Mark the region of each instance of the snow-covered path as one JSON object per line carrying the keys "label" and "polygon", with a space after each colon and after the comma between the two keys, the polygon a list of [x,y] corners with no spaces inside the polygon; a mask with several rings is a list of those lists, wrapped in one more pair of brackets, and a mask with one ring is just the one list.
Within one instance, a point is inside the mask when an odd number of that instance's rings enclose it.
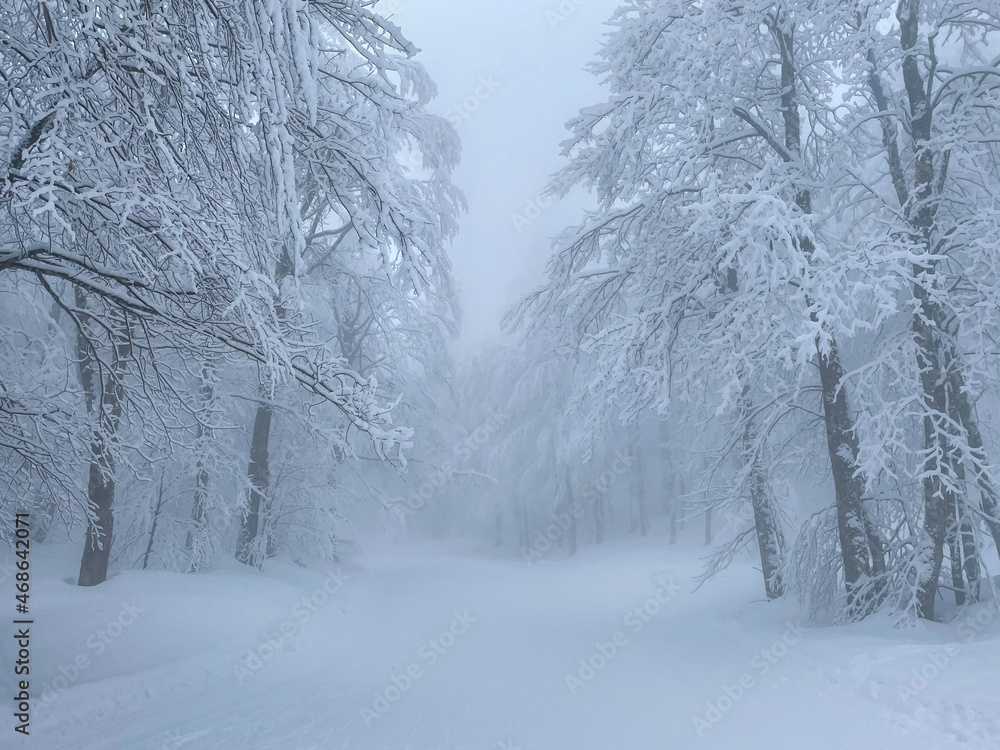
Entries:
{"label": "snow-covered path", "polygon": [[[547,560],[530,565],[465,548],[415,544],[369,552],[362,565],[346,565],[338,575],[278,563],[262,575],[233,568],[202,576],[128,572],[89,592],[69,586],[54,576],[37,582],[37,672],[47,685],[82,652],[89,663],[35,720],[28,747],[49,749],[378,750],[576,750],[711,749],[1000,748],[1000,626],[984,604],[972,638],[958,624],[922,626],[901,632],[877,621],[847,628],[802,629],[792,605],[754,602],[760,591],[756,571],[744,564],[692,593],[700,549],[630,548],[587,549],[575,560]],[[100,652],[87,639],[121,616],[123,602],[139,611]],[[906,693],[914,674],[936,660],[941,665],[922,690]],[[316,594],[314,612],[301,599]]]}

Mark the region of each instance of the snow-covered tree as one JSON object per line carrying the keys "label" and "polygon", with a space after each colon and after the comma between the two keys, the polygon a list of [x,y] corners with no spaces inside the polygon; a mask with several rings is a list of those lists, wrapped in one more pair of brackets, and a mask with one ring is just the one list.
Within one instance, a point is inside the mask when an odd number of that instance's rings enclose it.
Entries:
{"label": "snow-covered tree", "polygon": [[[457,139],[449,123],[422,110],[435,91],[420,66],[408,59],[414,49],[391,23],[357,8],[358,17],[337,18],[318,27],[325,43],[316,63],[316,111],[310,120],[306,101],[297,127],[290,131],[303,244],[301,250],[286,249],[275,265],[274,282],[287,296],[275,305],[284,324],[294,327],[303,325],[301,312],[292,314],[298,305],[317,321],[331,317],[339,357],[356,371],[370,378],[391,372],[399,378],[410,369],[414,349],[400,340],[425,335],[421,344],[438,343],[441,324],[421,325],[435,314],[456,321],[448,260],[442,249],[454,233],[462,199],[449,180],[458,157]],[[261,402],[255,416],[248,472],[251,484],[248,509],[236,554],[243,562],[259,562],[267,551],[266,518],[270,491],[269,444],[273,416],[271,383],[261,383]]]}
{"label": "snow-covered tree", "polygon": [[[714,399],[717,413],[731,415],[747,468],[744,490],[754,506],[766,580],[772,581],[782,566],[782,533],[759,465],[768,413],[795,400],[812,377],[811,363],[818,365],[828,447],[835,485],[845,577],[849,589],[879,565],[881,551],[866,529],[863,507],[864,476],[857,469],[858,447],[837,340],[857,327],[844,283],[844,261],[833,254],[813,217],[817,188],[825,183],[828,155],[837,147],[834,111],[827,100],[835,81],[828,64],[833,55],[822,12],[807,3],[641,2],[621,8],[595,69],[611,90],[607,102],[584,110],[572,124],[565,151],[570,160],[553,187],[561,192],[578,183],[594,190],[601,210],[564,235],[549,268],[550,284],[528,302],[537,312],[564,320],[597,356],[599,375],[593,385],[627,415],[649,405],[664,412],[677,393]],[[768,583],[770,595],[778,595],[782,587]]]}
{"label": "snow-covered tree", "polygon": [[[452,232],[459,198],[447,179],[458,149],[449,127],[421,112],[432,87],[419,67],[406,59],[415,51],[396,28],[361,2],[241,2],[224,6],[192,0],[159,3],[74,1],[65,3],[12,2],[0,7],[0,122],[5,132],[4,218],[0,222],[2,284],[31,302],[35,315],[63,332],[44,336],[71,350],[63,355],[77,382],[65,381],[65,408],[50,398],[43,408],[23,369],[6,385],[5,456],[26,484],[47,482],[64,508],[83,507],[90,522],[79,582],[88,585],[104,580],[112,544],[116,480],[123,471],[140,469],[131,430],[167,432],[204,412],[203,366],[243,360],[257,366],[264,402],[283,382],[292,381],[337,412],[349,430],[365,433],[376,456],[385,459],[409,434],[389,422],[388,409],[376,400],[376,379],[361,376],[329,347],[301,301],[300,282],[345,222],[361,244],[378,252],[413,288],[450,294],[449,269],[441,241]],[[302,184],[322,184],[326,212],[310,212]],[[82,489],[65,457],[86,454],[90,478]],[[50,436],[55,422],[75,450],[61,450]],[[420,176],[399,155],[421,153]]]}
{"label": "snow-covered tree", "polygon": [[933,618],[945,544],[950,548],[952,585],[958,602],[977,597],[980,577],[980,531],[984,526],[1000,548],[996,483],[975,404],[980,395],[996,387],[995,366],[989,355],[996,332],[995,308],[998,169],[995,149],[1000,75],[997,32],[1000,13],[993,3],[903,1],[865,4],[845,17],[841,64],[856,95],[845,102],[845,128],[859,134],[854,161],[844,175],[842,203],[851,217],[851,241],[879,260],[878,276],[893,280],[898,291],[887,303],[895,312],[897,321],[865,374],[872,389],[883,393],[860,426],[871,448],[864,463],[870,477],[921,484],[923,494],[911,510],[923,520],[918,526],[897,521],[909,534],[892,540],[906,550],[897,560],[893,587],[906,607],[914,606],[922,617]]}

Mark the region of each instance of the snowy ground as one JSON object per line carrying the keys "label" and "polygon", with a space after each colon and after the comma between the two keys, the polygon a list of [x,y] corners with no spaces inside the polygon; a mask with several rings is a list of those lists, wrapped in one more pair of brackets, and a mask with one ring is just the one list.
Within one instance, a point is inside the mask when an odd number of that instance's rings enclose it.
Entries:
{"label": "snowy ground", "polygon": [[[691,593],[703,548],[665,548],[653,539],[646,546],[622,545],[586,549],[574,561],[548,559],[531,565],[467,545],[372,545],[362,561],[333,569],[304,569],[276,560],[262,574],[232,566],[199,576],[133,572],[121,574],[94,590],[72,587],[72,549],[33,549],[33,686],[47,686],[45,708],[37,697],[30,740],[3,729],[3,748],[187,750],[406,750],[631,750],[675,748],[853,750],[857,748],[1000,748],[1000,620],[986,604],[948,625],[923,625],[901,632],[880,621],[844,628],[804,628],[790,603],[761,603],[758,573],[746,563]],[[4,671],[12,663],[10,636],[2,639]]]}

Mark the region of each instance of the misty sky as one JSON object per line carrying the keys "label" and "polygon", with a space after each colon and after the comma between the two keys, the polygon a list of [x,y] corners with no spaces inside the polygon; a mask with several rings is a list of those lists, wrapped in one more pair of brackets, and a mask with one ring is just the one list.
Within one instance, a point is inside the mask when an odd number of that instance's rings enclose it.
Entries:
{"label": "misty sky", "polygon": [[451,250],[464,316],[462,345],[467,349],[497,334],[500,315],[522,294],[540,283],[552,236],[578,220],[588,197],[583,192],[543,209],[537,219],[519,228],[513,217],[528,218],[528,202],[535,200],[555,171],[565,164],[558,147],[567,135],[564,124],[582,107],[597,103],[603,97],[597,79],[582,68],[596,57],[607,20],[619,4],[619,0],[566,0],[510,0],[504,3],[474,2],[456,3],[452,0],[389,0],[388,6],[397,8],[393,18],[421,50],[419,57],[439,87],[439,97],[429,109],[456,122],[463,146],[462,162],[453,179],[466,193],[470,210],[460,221],[460,233]]}

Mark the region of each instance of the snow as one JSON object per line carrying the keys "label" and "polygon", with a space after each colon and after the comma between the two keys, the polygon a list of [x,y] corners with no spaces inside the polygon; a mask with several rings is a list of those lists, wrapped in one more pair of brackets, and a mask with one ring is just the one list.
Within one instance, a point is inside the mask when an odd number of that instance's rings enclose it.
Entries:
{"label": "snow", "polygon": [[[84,654],[89,662],[47,708],[34,710],[31,736],[18,746],[45,749],[363,750],[370,748],[425,750],[719,748],[842,750],[855,747],[1000,748],[1000,627],[989,604],[978,605],[950,624],[923,623],[901,631],[879,616],[846,628],[803,625],[792,602],[762,602],[759,574],[749,562],[739,563],[692,592],[705,547],[664,546],[662,538],[584,548],[575,559],[548,558],[528,566],[518,557],[469,543],[365,541],[366,555],[357,562],[303,569],[279,557],[259,572],[221,561],[216,571],[198,575],[135,571],[120,573],[94,589],[72,586],[76,546],[47,544],[33,550],[32,685],[53,685],[60,669]],[[11,663],[11,638],[3,639],[3,663]],[[581,672],[581,660],[598,668]],[[568,688],[567,674],[580,681]]]}

